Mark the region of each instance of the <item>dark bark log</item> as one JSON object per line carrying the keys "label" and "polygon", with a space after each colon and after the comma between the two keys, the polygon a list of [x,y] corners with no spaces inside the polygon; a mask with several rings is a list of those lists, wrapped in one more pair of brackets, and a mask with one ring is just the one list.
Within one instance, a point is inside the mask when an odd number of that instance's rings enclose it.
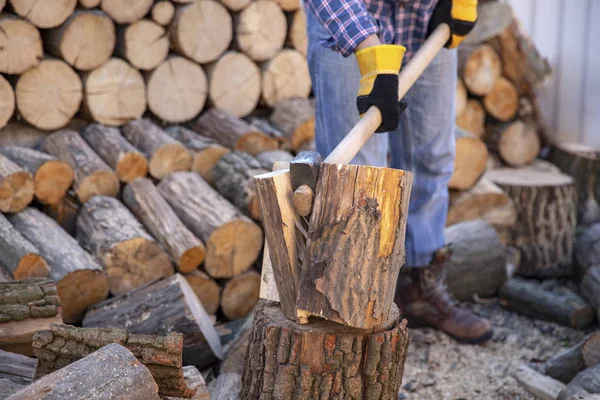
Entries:
{"label": "dark bark log", "polygon": [[53,220],[36,209],[28,208],[19,213],[9,216],[8,219],[19,232],[37,248],[50,267],[49,277],[57,284],[57,288],[62,307],[63,320],[67,323],[75,323],[81,320],[87,307],[106,298],[108,294],[108,280],[100,265],[94,260],[92,256],[81,248],[75,239],[68,234]]}
{"label": "dark bark log", "polygon": [[216,313],[220,305],[221,289],[214,279],[211,278],[206,274],[198,270],[195,270],[190,273],[184,275],[184,276],[192,288],[208,314],[213,315]]}
{"label": "dark bark log", "polygon": [[597,312],[598,318],[600,321],[600,265],[592,267],[588,269],[581,282],[581,292],[583,297],[595,308]]}
{"label": "dark bark log", "polygon": [[92,254],[104,268],[108,277],[110,291],[114,295],[122,294],[156,279],[167,277],[173,275],[173,269],[170,259],[160,246],[147,232],[142,225],[126,207],[116,199],[105,196],[95,196],[83,205],[77,220],[77,241]]}
{"label": "dark bark log", "polygon": [[22,385],[28,385],[35,378],[36,368],[38,363],[37,359],[18,354],[0,350],[0,378],[9,380],[10,381]]}
{"label": "dark bark log", "polygon": [[[192,400],[210,400],[210,394],[207,386],[201,373],[196,367],[192,366],[184,366],[183,369],[183,374],[187,387],[196,391],[193,396],[188,399]],[[179,397],[167,396],[162,396],[163,400],[183,400],[188,398]]]}
{"label": "dark bark log", "polygon": [[596,223],[586,228],[576,237],[575,252],[575,258],[577,266],[577,275],[582,278],[591,266],[600,265],[600,223]]}
{"label": "dark bark log", "polygon": [[313,100],[304,98],[288,98],[278,101],[274,108],[273,113],[270,118],[271,121],[276,128],[280,130],[291,143],[293,150],[297,152],[306,142],[312,140],[315,134],[315,105]]}
{"label": "dark bark log", "polygon": [[566,384],[572,381],[579,372],[585,369],[600,363],[600,332],[594,332],[576,345],[560,352],[548,360],[544,365],[546,375],[550,376]]}
{"label": "dark bark log", "polygon": [[309,325],[299,325],[287,319],[278,306],[261,303],[256,312],[243,374],[241,399],[253,399],[266,395],[274,398],[289,399],[313,398],[328,399],[339,398],[396,399],[403,375],[408,343],[408,338],[405,322],[398,322],[398,311],[395,307],[384,324],[375,330],[361,330],[321,320]]}
{"label": "dark bark log", "polygon": [[25,279],[35,277],[47,277],[49,273],[49,269],[48,265],[35,246],[19,233],[1,213],[0,215],[0,263],[10,271],[12,276],[16,279]]}
{"label": "dark bark log", "polygon": [[59,399],[82,399],[97,400],[109,398],[126,398],[130,400],[159,400],[158,387],[149,370],[141,364],[129,350],[113,342],[86,357],[51,374],[38,379],[31,385],[12,396],[10,400],[37,400],[54,398]]}
{"label": "dark bark log", "polygon": [[254,308],[259,299],[260,281],[260,274],[253,270],[251,270],[229,280],[224,286],[221,296],[221,308],[223,313],[228,319],[233,320],[246,317]]}
{"label": "dark bark log", "polygon": [[512,278],[500,290],[500,297],[503,304],[519,313],[536,319],[547,320],[577,329],[583,329],[594,321],[594,310],[585,300],[568,288],[551,281],[538,282],[533,280],[526,280],[519,278]]}
{"label": "dark bark log", "polygon": [[565,389],[561,391],[557,399],[558,400],[597,400],[600,396],[600,363],[581,372],[569,383]]}
{"label": "dark bark log", "polygon": [[206,272],[213,278],[228,278],[239,274],[247,270],[256,261],[263,244],[263,236],[261,228],[251,221],[219,194],[197,174],[189,172],[178,172],[170,175],[157,186],[160,193],[167,201],[188,228],[207,245],[207,253],[205,263]]}
{"label": "dark bark log", "polygon": [[307,243],[300,281],[297,305],[298,319],[305,324],[311,314],[359,328],[369,328],[386,322],[392,305],[396,281],[405,256],[404,241],[408,206],[412,185],[412,173],[403,171],[362,166],[330,164],[325,163],[321,165]]}
{"label": "dark bark log", "polygon": [[0,154],[0,211],[4,213],[13,213],[21,211],[30,204],[33,199],[34,193],[34,183],[32,175],[27,171],[13,162],[8,158]]}
{"label": "dark bark log", "polygon": [[43,210],[45,214],[56,221],[64,230],[72,236],[75,237],[76,233],[76,222],[81,206],[80,201],[72,194],[68,194],[57,204],[44,206]]}

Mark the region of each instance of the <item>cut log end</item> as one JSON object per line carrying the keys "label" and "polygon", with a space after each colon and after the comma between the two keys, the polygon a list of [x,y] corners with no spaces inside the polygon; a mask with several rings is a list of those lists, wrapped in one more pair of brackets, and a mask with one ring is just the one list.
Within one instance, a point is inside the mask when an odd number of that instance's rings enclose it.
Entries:
{"label": "cut log end", "polygon": [[485,108],[490,115],[499,120],[505,122],[510,120],[515,117],[519,107],[519,96],[515,87],[511,82],[504,78],[500,77],[496,81],[491,92],[484,97],[483,102]]}
{"label": "cut log end", "polygon": [[175,9],[174,4],[167,0],[163,0],[155,3],[152,9],[151,14],[153,21],[160,25],[165,26],[169,24],[172,20],[175,13]]}
{"label": "cut log end", "polygon": [[453,174],[449,183],[450,189],[456,189],[465,190],[470,188],[474,185],[485,170],[487,165],[487,161],[488,151],[484,142],[477,138],[471,137],[461,137],[456,142],[456,160]]}
{"label": "cut log end", "polygon": [[225,285],[222,294],[221,305],[223,313],[226,317],[232,320],[243,318],[249,314],[255,306],[259,299],[260,283],[260,275],[254,271],[249,271],[241,275],[233,278]]}
{"label": "cut log end", "polygon": [[149,171],[152,176],[157,179],[162,179],[172,172],[181,171],[189,171],[191,168],[193,159],[191,153],[182,145],[175,143],[164,145],[153,154],[149,163]]}
{"label": "cut log end", "polygon": [[56,160],[52,160],[43,164],[36,172],[34,176],[35,197],[42,203],[52,205],[57,204],[62,200],[73,181],[73,169],[69,164],[63,161]]}
{"label": "cut log end", "polygon": [[262,84],[262,97],[265,103],[270,107],[274,107],[278,101],[285,98],[294,97],[307,98],[311,91],[311,82],[306,59],[299,52],[290,49],[286,49],[281,51],[271,60],[263,65]]}
{"label": "cut log end", "polygon": [[219,308],[221,289],[217,283],[207,275],[197,270],[192,273],[184,276],[192,288],[208,314],[215,314]]}
{"label": "cut log end", "polygon": [[[3,76],[0,76],[0,129],[7,125],[8,122],[14,113],[15,109],[15,94],[11,85]],[[1,24],[0,27],[1,30]]]}
{"label": "cut log end", "polygon": [[12,0],[11,4],[15,13],[28,20],[36,26],[44,29],[53,28],[58,26],[65,22],[68,17],[72,14],[77,4],[77,0],[59,0],[50,2],[28,1],[22,1]]}
{"label": "cut log end", "polygon": [[225,154],[230,150],[222,146],[211,146],[194,154],[191,169],[191,171],[198,173],[204,180],[210,184],[214,184],[214,179],[212,171],[216,164]]}
{"label": "cut log end", "polygon": [[471,93],[480,96],[489,94],[493,89],[495,83],[502,71],[502,63],[500,57],[490,45],[482,45],[471,53],[465,64],[463,75],[465,85]]}
{"label": "cut log end", "polygon": [[63,319],[65,323],[71,324],[76,323],[82,320],[86,309],[90,306],[104,300],[108,295],[109,289],[107,277],[104,273],[96,270],[80,270],[68,274],[57,283],[57,290],[62,307]]}
{"label": "cut log end", "polygon": [[116,173],[119,180],[124,183],[130,182],[139,177],[145,177],[148,172],[148,161],[141,153],[131,152],[132,153],[124,154],[118,161],[116,167]]}
{"label": "cut log end", "polygon": [[256,61],[263,62],[272,59],[280,51],[284,44],[287,32],[287,21],[284,13],[278,4],[273,1],[258,0],[249,4],[240,14],[236,22],[236,39],[238,47],[251,58]]}
{"label": "cut log end", "polygon": [[[3,33],[0,41],[2,48],[0,52],[0,72],[13,75],[18,75],[23,73],[33,67],[38,65],[44,54],[40,32],[35,26],[28,22],[17,18],[4,18],[0,17],[0,27]],[[3,17],[8,14],[2,14]]]}
{"label": "cut log end", "polygon": [[178,267],[178,271],[182,273],[187,273],[191,272],[195,270],[204,262],[206,254],[206,249],[202,246],[198,246],[187,249],[180,258],[177,263]]}
{"label": "cut log end", "polygon": [[540,150],[541,143],[537,133],[534,127],[521,121],[517,121],[509,126],[502,134],[499,141],[499,152],[503,161],[512,166],[517,167],[529,164],[536,158]]}
{"label": "cut log end", "polygon": [[82,204],[92,197],[98,195],[104,195],[114,197],[119,193],[120,186],[118,176],[112,171],[100,170],[94,172],[86,177],[81,183],[77,189],[77,197]]}
{"label": "cut log end", "polygon": [[17,172],[10,174],[0,181],[0,211],[7,213],[15,213],[21,211],[30,204],[33,199],[34,193],[34,182],[30,173],[25,171],[17,171]]}
{"label": "cut log end", "polygon": [[41,255],[35,254],[28,254],[21,258],[15,270],[12,272],[15,279],[18,280],[22,280],[30,278],[41,277],[47,277],[49,272],[49,267],[47,263]]}

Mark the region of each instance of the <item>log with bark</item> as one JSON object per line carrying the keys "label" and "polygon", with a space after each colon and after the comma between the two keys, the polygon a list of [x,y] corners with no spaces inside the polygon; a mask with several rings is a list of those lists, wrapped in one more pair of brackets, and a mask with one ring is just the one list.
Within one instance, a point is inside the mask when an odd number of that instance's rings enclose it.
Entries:
{"label": "log with bark", "polygon": [[500,57],[493,47],[487,44],[483,44],[472,51],[468,56],[464,64],[460,68],[462,72],[462,78],[467,89],[473,94],[477,96],[485,96],[492,92],[494,86],[498,78],[500,78],[502,71],[502,63]]}
{"label": "log with bark", "polygon": [[39,2],[35,0],[9,0],[13,11],[22,18],[26,19],[39,28],[47,29],[56,27],[64,23],[67,19],[74,11],[77,4],[77,0],[61,0],[50,2]]}
{"label": "log with bark", "polygon": [[8,216],[9,220],[18,231],[37,248],[40,254],[50,266],[49,276],[56,284],[62,307],[63,320],[67,323],[75,323],[81,320],[87,307],[104,299],[108,296],[108,281],[100,265],[96,263],[92,256],[81,248],[76,241],[68,234],[52,219],[36,209],[29,207],[17,214]]}
{"label": "log with bark", "polygon": [[74,237],[76,234],[76,221],[81,205],[75,196],[68,193],[58,204],[44,206],[43,211],[45,214],[54,220],[69,234]]}
{"label": "log with bark", "polygon": [[595,223],[585,228],[576,238],[575,249],[574,251],[578,277],[583,277],[589,268],[595,265],[600,265],[600,223]]}
{"label": "log with bark", "polygon": [[82,324],[83,327],[105,327],[127,329],[130,333],[143,334],[165,335],[171,332],[181,332],[184,336],[183,361],[184,365],[197,364],[188,362],[189,358],[194,359],[196,349],[209,346],[214,357],[223,358],[222,346],[217,333],[209,316],[198,299],[193,290],[182,275],[176,273],[174,276],[140,287],[127,294],[112,298],[104,302],[95,305],[88,311]]}
{"label": "log with bark", "polygon": [[39,360],[36,376],[40,378],[73,363],[110,344],[115,343],[125,347],[144,365],[148,368],[157,384],[159,395],[190,397],[194,394],[194,390],[188,388],[183,376],[182,363],[183,335],[176,333],[171,333],[164,336],[130,334],[127,330],[111,328],[81,328],[59,324],[51,324],[49,329],[36,332],[33,339],[34,354]]}
{"label": "log with bark", "polygon": [[5,156],[0,153],[0,211],[4,213],[13,213],[21,211],[32,202],[35,190],[33,177],[30,172],[15,163]]}
{"label": "log with bark", "polygon": [[127,208],[117,199],[105,196],[96,196],[83,204],[77,219],[77,239],[81,246],[90,252],[104,268],[108,277],[110,292],[114,295],[122,294],[156,279],[167,277],[173,275],[173,269],[170,259],[159,244],[147,232],[143,226]]}
{"label": "log with bark", "polygon": [[261,79],[260,70],[250,58],[240,52],[230,51],[223,55],[215,62],[206,67],[209,86],[208,99],[210,105],[218,109],[229,113],[238,117],[244,117],[250,114],[257,106],[261,95]]}
{"label": "log with bark", "polygon": [[249,219],[242,215],[240,211],[219,194],[197,174],[189,172],[178,172],[170,175],[158,185],[158,190],[171,206],[187,227],[206,244],[207,250],[205,262],[205,270],[212,278],[229,278],[246,271],[257,259],[263,244],[263,234],[261,228]]}
{"label": "log with bark", "polygon": [[213,175],[215,179],[215,186],[219,193],[245,214],[255,220],[261,220],[261,212],[259,203],[256,193],[253,178],[255,176],[267,172],[254,157],[246,153],[234,151],[226,154],[216,163],[213,169]]}
{"label": "log with bark", "polygon": [[276,103],[272,114],[270,120],[276,128],[280,130],[291,143],[293,150],[297,152],[308,141],[314,139],[315,131],[315,106],[314,101],[306,98],[285,98]]}
{"label": "log with bark", "polygon": [[0,72],[13,75],[19,75],[39,64],[43,56],[43,46],[41,37],[39,31],[34,25],[11,14],[5,12],[0,15],[0,28],[5,34],[0,37]]}
{"label": "log with bark", "polygon": [[582,329],[588,326],[593,322],[595,317],[593,308],[582,298],[566,286],[551,280],[541,282],[519,278],[512,278],[505,283],[499,292],[501,304],[519,313],[531,318],[550,321],[577,329]]}
{"label": "log with bark", "polygon": [[307,62],[305,57],[296,50],[288,49],[283,49],[273,58],[262,65],[262,100],[268,107],[274,107],[281,99],[292,97],[308,98],[312,88]]}
{"label": "log with bark", "polygon": [[11,121],[0,130],[0,145],[12,145],[37,148],[43,140],[48,135],[48,131],[43,131],[30,125],[29,124],[15,121]]}
{"label": "log with bark", "polygon": [[307,56],[308,48],[308,38],[306,24],[306,14],[304,8],[300,6],[288,19],[288,27],[289,25],[288,35],[286,41],[286,45],[293,48],[305,57]]}
{"label": "log with bark", "polygon": [[141,19],[148,14],[153,4],[153,0],[102,0],[100,5],[103,11],[110,15],[115,22],[119,24],[128,24],[133,23]]}
{"label": "log with bark", "polygon": [[286,162],[288,163],[292,161],[294,157],[290,152],[283,150],[271,150],[269,151],[261,152],[255,156],[256,160],[260,163],[261,167],[266,170],[271,171],[275,162]]}
{"label": "log with bark", "polygon": [[279,146],[278,142],[265,133],[252,127],[252,126],[243,120],[229,113],[212,108],[205,112],[201,116],[188,123],[189,128],[202,135],[210,138],[231,149],[246,152],[252,155],[265,151],[277,149]]}
{"label": "log with bark", "polygon": [[596,309],[599,320],[600,320],[600,265],[592,267],[588,269],[581,282],[581,293],[584,298]]}
{"label": "log with bark", "polygon": [[112,343],[85,357],[49,375],[42,377],[29,386],[14,394],[10,400],[37,400],[53,398],[60,399],[73,398],[95,400],[110,398],[126,398],[130,400],[160,400],[158,393],[158,386],[149,370],[137,360],[131,351],[116,343]]}
{"label": "log with bark", "polygon": [[[117,40],[116,51],[119,56],[125,59],[134,67],[140,70],[147,71],[154,69],[166,59],[169,51],[169,39],[164,28],[157,23],[146,19],[143,19],[131,24],[119,27],[117,31]],[[162,1],[155,4],[152,12],[154,17],[154,11],[160,4],[168,4],[173,8],[172,3],[166,1]]]}
{"label": "log with bark", "polygon": [[[291,143],[280,130],[275,127],[266,117],[251,116],[246,118],[246,121],[255,129],[263,132],[271,137],[277,141],[279,148],[275,150],[292,151]],[[258,111],[256,113],[260,115]]]}
{"label": "log with bark", "polygon": [[173,18],[175,13],[175,7],[171,1],[167,0],[162,0],[154,3],[151,12],[151,16],[153,21],[161,26],[165,26],[169,25]]}
{"label": "log with bark", "polygon": [[194,271],[203,263],[206,253],[205,245],[186,227],[149,179],[145,178],[139,178],[129,183],[123,190],[122,197],[124,203],[142,223],[145,227],[169,254],[176,265],[179,272],[186,273]]}
{"label": "log with bark", "polygon": [[446,229],[444,233],[446,241],[451,247],[452,254],[447,270],[447,282],[450,292],[460,301],[471,301],[475,295],[482,298],[495,296],[507,279],[507,258],[505,249],[493,227],[483,220],[474,220],[460,223]]}
{"label": "log with bark", "polygon": [[15,110],[15,94],[13,89],[11,85],[4,77],[0,77],[0,129],[7,125],[8,122],[13,115]]}
{"label": "log with bark", "polygon": [[198,173],[209,184],[214,185],[213,169],[215,165],[224,155],[231,150],[223,146],[216,141],[207,137],[201,135],[191,130],[181,126],[173,126],[164,131],[176,140],[180,142],[189,150],[193,153],[193,158],[191,171]]}
{"label": "log with bark", "polygon": [[518,383],[522,386],[538,400],[556,400],[557,396],[566,386],[560,382],[537,371],[523,363],[514,374],[514,376]]}
{"label": "log with bark", "polygon": [[395,169],[323,163],[320,169],[306,245],[306,253],[303,260],[297,304],[297,313],[300,323],[307,323],[309,316],[314,315],[362,329],[367,329],[386,322],[392,306],[396,281],[405,256],[404,239],[413,175],[409,172]]}
{"label": "log with bark", "polygon": [[456,125],[466,131],[480,138],[484,137],[485,131],[485,119],[486,115],[482,105],[478,100],[469,98],[462,113],[456,118]]}
{"label": "log with bark", "polygon": [[566,384],[572,381],[578,373],[587,368],[600,364],[600,331],[598,331],[586,336],[585,338],[574,346],[564,350],[558,353],[544,363],[545,374]]}
{"label": "log with bark", "polygon": [[[183,376],[185,380],[187,387],[196,391],[193,396],[188,399],[193,400],[210,400],[210,394],[208,388],[202,375],[196,367],[192,366],[184,366],[183,369]],[[162,400],[184,400],[189,398],[169,396],[162,396]]]}
{"label": "log with bark", "polygon": [[275,395],[287,399],[299,399],[303,396],[325,399],[352,397],[361,398],[396,399],[402,379],[408,344],[408,337],[405,321],[400,322],[398,310],[395,306],[390,315],[381,325],[369,330],[361,330],[321,320],[309,325],[299,325],[287,319],[278,306],[261,302],[257,308],[244,369],[241,388],[241,399],[253,399],[261,395]]}
{"label": "log with bark", "polygon": [[21,116],[29,123],[37,128],[44,130],[54,130],[64,127],[75,115],[79,109],[83,96],[83,86],[80,78],[68,64],[60,60],[44,59],[40,64],[19,75],[15,90],[17,108]]}
{"label": "log with bark", "polygon": [[517,273],[522,276],[535,277],[551,277],[568,276],[573,274],[572,256],[575,239],[576,209],[576,192],[573,179],[569,176],[558,173],[540,171],[533,168],[517,169],[504,168],[488,171],[485,177],[501,187],[513,200],[517,209],[517,222],[512,233],[511,244],[521,250],[522,256],[522,263]]}
{"label": "log with bark", "polygon": [[81,131],[81,135],[84,139],[105,162],[116,172],[117,176],[121,182],[126,183],[130,182],[139,177],[146,177],[148,170],[148,162],[145,156],[123,137],[118,128],[101,125],[93,122]]}
{"label": "log with bark", "polygon": [[540,151],[541,143],[535,126],[520,120],[508,123],[492,124],[487,126],[485,138],[486,143],[489,149],[497,153],[506,164],[515,167],[519,167],[531,164],[538,155]]}
{"label": "log with bark", "polygon": [[228,319],[233,320],[246,317],[254,308],[259,299],[260,281],[260,274],[253,270],[250,270],[228,280],[223,289],[220,302],[222,312]]}
{"label": "log with bark", "polygon": [[74,172],[74,176],[73,187],[80,202],[84,203],[90,198],[96,195],[116,196],[119,191],[119,179],[112,169],[100,158],[78,133],[72,130],[64,129],[47,136],[41,144],[41,149],[46,152],[70,164]]}
{"label": "log with bark", "polygon": [[25,280],[0,283],[0,349],[29,356],[32,356],[32,337],[37,330],[46,329],[53,323],[62,323],[61,308],[56,286],[49,278],[33,278]]}
{"label": "log with bark", "polygon": [[456,125],[455,131],[456,143],[454,169],[453,173],[448,185],[450,189],[466,190],[472,188],[477,182],[485,171],[487,166],[488,151],[484,142],[469,132],[462,129]]}
{"label": "log with bark", "polygon": [[[160,119],[172,123],[188,121],[198,115],[205,105],[207,93],[207,79],[204,71],[199,65],[183,57],[175,56],[170,56],[156,68],[146,74],[148,109]],[[199,1],[191,5],[203,3],[217,3],[213,1]]]}
{"label": "log with bark", "polygon": [[25,386],[31,383],[35,378],[36,369],[38,361],[37,359],[19,354],[0,350],[0,378],[5,379],[17,384]]}
{"label": "log with bark", "polygon": [[283,47],[287,32],[287,21],[284,13],[280,6],[274,0],[259,0],[252,2],[237,15],[234,20],[235,42],[236,47],[238,48],[256,62],[263,62],[274,58]]}
{"label": "log with bark", "polygon": [[128,140],[132,144],[145,154],[149,161],[149,171],[150,175],[157,179],[162,179],[169,174],[176,171],[189,171],[192,163],[192,155],[182,144],[167,134],[158,126],[148,119],[133,120],[121,128],[124,135]]}
{"label": "log with bark", "polygon": [[109,16],[99,10],[79,10],[74,13],[61,25],[44,33],[43,42],[47,52],[65,61],[78,70],[87,71],[97,68],[106,62],[111,56],[114,50],[116,41],[115,25]]}
{"label": "log with bark", "polygon": [[239,373],[230,372],[228,373],[219,374],[211,394],[212,398],[239,400],[241,391],[242,377]]}
{"label": "log with bark", "polygon": [[557,400],[595,400],[600,398],[600,363],[579,373],[558,395]]}
{"label": "log with bark", "polygon": [[216,313],[220,305],[221,289],[216,281],[200,270],[195,270],[185,275],[184,276],[192,288],[208,314],[213,315]]}
{"label": "log with bark", "polygon": [[73,179],[73,169],[69,164],[45,153],[25,147],[17,146],[0,146],[0,153],[11,160],[11,161],[27,170],[33,176],[34,192],[36,199],[43,204],[58,204],[66,194],[67,191],[71,186]]}
{"label": "log with bark", "polygon": [[16,280],[38,277],[47,277],[49,272],[49,266],[34,245],[21,235],[4,216],[0,213],[0,262],[11,274]]}

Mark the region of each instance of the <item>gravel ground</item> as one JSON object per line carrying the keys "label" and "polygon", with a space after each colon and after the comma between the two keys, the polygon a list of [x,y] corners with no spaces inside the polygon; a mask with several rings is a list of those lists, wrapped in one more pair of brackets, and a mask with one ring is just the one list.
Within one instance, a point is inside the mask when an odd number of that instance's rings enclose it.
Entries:
{"label": "gravel ground", "polygon": [[405,369],[403,384],[399,399],[418,400],[453,400],[536,399],[522,389],[512,375],[523,362],[541,371],[542,363],[562,349],[576,344],[588,332],[599,327],[588,328],[585,332],[575,330],[549,322],[532,320],[509,311],[492,301],[482,303],[464,305],[490,320],[494,327],[494,335],[491,341],[483,345],[474,345],[460,344],[441,332],[430,329],[410,329],[411,342]]}

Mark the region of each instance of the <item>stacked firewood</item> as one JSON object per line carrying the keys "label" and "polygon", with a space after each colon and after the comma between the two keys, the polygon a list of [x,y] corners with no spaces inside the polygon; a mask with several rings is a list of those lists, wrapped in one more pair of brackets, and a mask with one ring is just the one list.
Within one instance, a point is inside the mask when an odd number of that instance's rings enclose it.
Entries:
{"label": "stacked firewood", "polygon": [[4,33],[0,53],[0,128],[4,127],[14,115],[41,130],[55,130],[65,127],[76,115],[110,126],[120,126],[131,120],[151,115],[162,121],[177,123],[191,120],[205,108],[212,106],[243,118],[259,107],[273,107],[281,98],[292,97],[308,98],[312,90],[306,59],[307,43],[304,11],[298,0],[137,0],[125,2],[118,0],[66,0],[58,2],[32,2],[28,0],[2,0],[0,4],[0,27]]}

